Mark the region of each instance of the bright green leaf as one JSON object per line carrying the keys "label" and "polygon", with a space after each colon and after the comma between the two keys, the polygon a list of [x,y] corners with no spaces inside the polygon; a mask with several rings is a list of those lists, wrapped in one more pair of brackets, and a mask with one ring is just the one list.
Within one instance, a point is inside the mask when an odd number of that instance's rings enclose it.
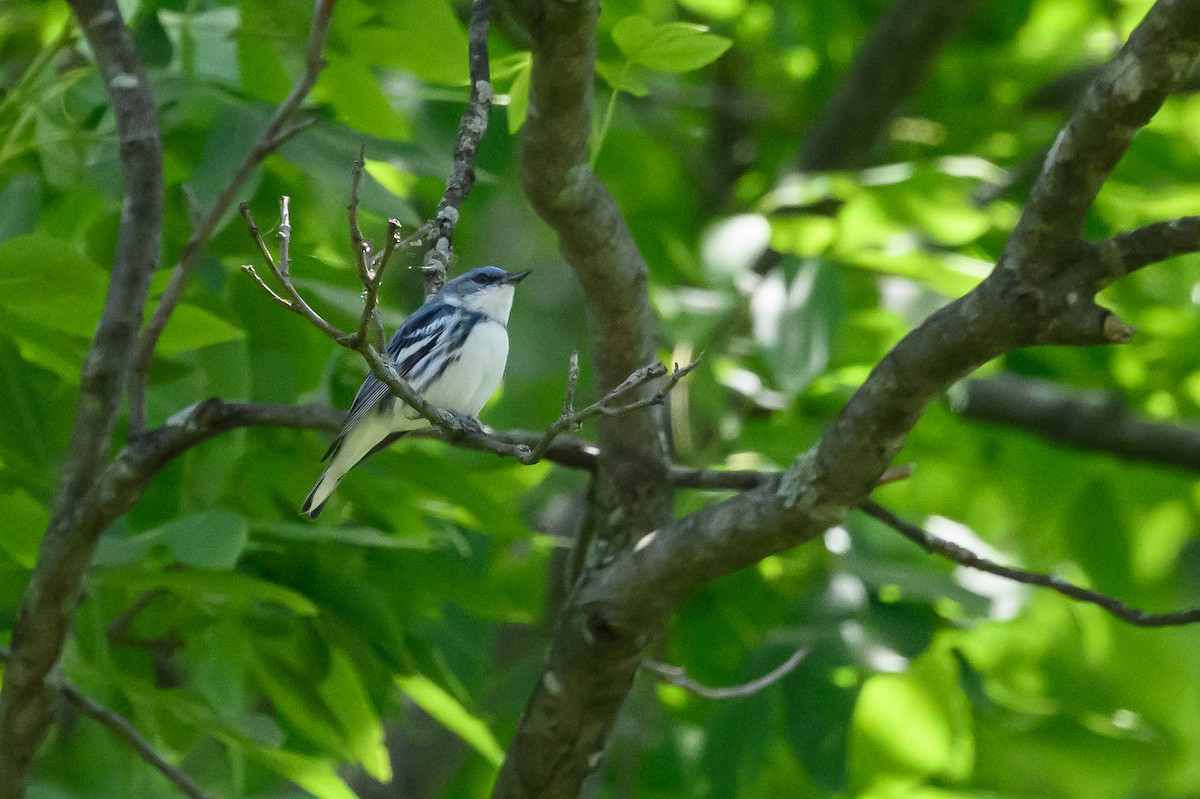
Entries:
{"label": "bright green leaf", "polygon": [[242,329],[200,307],[182,302],[176,309],[159,342],[156,353],[164,357],[172,357],[182,353],[225,342],[243,339],[245,334]]}
{"label": "bright green leaf", "polygon": [[498,767],[504,760],[503,750],[485,723],[473,715],[452,696],[434,682],[419,674],[395,677],[397,684],[406,695],[427,713],[448,729],[456,734],[494,765]]}
{"label": "bright green leaf", "polygon": [[509,99],[507,110],[508,130],[510,134],[516,133],[524,123],[527,111],[531,69],[531,58],[526,58],[523,65],[519,67],[515,74],[509,90]]}
{"label": "bright green leaf", "polygon": [[0,494],[0,517],[5,520],[3,530],[0,534],[0,548],[5,552],[20,566],[31,570],[37,559],[38,550],[49,519],[49,511],[25,491],[19,488],[9,492]]}
{"label": "bright green leaf", "polygon": [[612,30],[613,40],[631,62],[653,69],[670,72],[689,72],[703,67],[719,58],[732,44],[732,40],[708,32],[705,26],[679,22],[656,25],[644,17],[633,16],[622,19]]}

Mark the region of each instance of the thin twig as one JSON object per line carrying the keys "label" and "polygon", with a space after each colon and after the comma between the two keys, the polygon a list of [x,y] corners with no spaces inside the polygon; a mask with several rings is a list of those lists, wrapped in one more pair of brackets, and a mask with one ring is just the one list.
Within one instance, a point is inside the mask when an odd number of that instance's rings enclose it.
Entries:
{"label": "thin twig", "polygon": [[461,120],[451,173],[435,215],[436,234],[426,255],[423,266],[426,299],[434,296],[444,284],[451,255],[454,231],[459,218],[459,210],[469,193],[475,180],[475,162],[479,144],[486,131],[494,96],[490,80],[488,37],[494,0],[473,0],[468,30],[469,48],[470,98]]}
{"label": "thin twig", "polygon": [[575,388],[578,377],[578,354],[573,352],[569,369],[567,392],[562,413],[547,429],[540,441],[526,453],[517,456],[521,463],[529,465],[540,461],[556,437],[564,432],[578,430],[584,421],[599,415],[616,416],[647,406],[661,404],[674,386],[698,365],[698,359],[682,369],[676,364],[673,373],[665,385],[652,396],[624,404],[617,404],[617,400],[643,384],[666,374],[666,367],[657,361],[637,370],[601,399],[579,411],[573,409]]}
{"label": "thin twig", "polygon": [[[180,769],[166,761],[126,718],[90,699],[78,688],[66,680],[60,680],[57,685],[64,697],[82,713],[91,718],[124,740],[146,763],[158,771],[184,794],[192,799],[210,799],[209,795],[195,783]],[[7,663],[11,658],[11,651],[0,646],[0,661]]]}
{"label": "thin twig", "polygon": [[129,630],[136,618],[151,604],[158,598],[166,593],[165,589],[154,589],[145,592],[125,611],[108,624],[106,630],[106,636],[110,642],[128,637]]}
{"label": "thin twig", "polygon": [[[295,288],[290,276],[282,262],[287,255],[290,243],[290,223],[280,225],[280,240],[281,264],[277,264],[259,230],[246,203],[240,203],[239,210],[247,224],[250,236],[255,242],[268,268],[287,292],[288,298],[281,297],[268,287],[251,265],[243,265],[243,270],[252,276],[263,289],[285,307],[303,317],[335,340],[341,342],[351,339],[352,337],[329,324],[306,303]],[[281,216],[288,213],[288,198],[284,196],[281,200]]]}
{"label": "thin twig", "polygon": [[360,317],[357,336],[360,341],[372,341],[377,350],[384,350],[384,335],[378,313],[378,293],[384,268],[395,248],[400,226],[399,220],[389,219],[386,242],[382,251],[377,254],[372,253],[372,247],[363,236],[358,219],[359,191],[365,167],[365,148],[361,148],[353,169],[350,201],[347,207],[351,243],[360,280],[364,288],[364,309]]}
{"label": "thin twig", "polygon": [[642,667],[663,681],[682,688],[701,697],[717,700],[746,697],[761,691],[780,681],[795,669],[808,653],[808,647],[803,647],[796,650],[787,660],[765,675],[743,684],[716,688],[705,686],[687,675],[683,667],[674,666],[651,660],[643,660]]}
{"label": "thin twig", "polygon": [[326,63],[322,55],[336,0],[316,0],[306,48],[305,68],[286,98],[278,107],[252,149],[190,237],[173,269],[167,285],[154,311],[137,341],[129,381],[129,424],[131,435],[144,431],[146,424],[146,394],[148,375],[158,340],[183,295],[187,283],[195,269],[202,251],[247,180],[264,159],[312,123],[308,120],[284,129],[313,87]]}
{"label": "thin twig", "polygon": [[979,556],[965,548],[937,537],[917,526],[907,522],[871,500],[865,500],[858,508],[888,526],[929,552],[941,556],[961,565],[1000,576],[1018,582],[1047,588],[1073,599],[1098,606],[1119,618],[1135,626],[1150,627],[1177,626],[1200,622],[1200,607],[1167,613],[1151,613],[1131,607],[1119,599],[1075,585],[1056,575],[1034,572],[1001,565]]}

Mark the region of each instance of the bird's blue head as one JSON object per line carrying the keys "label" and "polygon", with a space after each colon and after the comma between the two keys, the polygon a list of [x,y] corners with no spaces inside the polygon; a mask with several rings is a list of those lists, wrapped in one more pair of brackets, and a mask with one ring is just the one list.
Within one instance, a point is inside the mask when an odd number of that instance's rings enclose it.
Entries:
{"label": "bird's blue head", "polygon": [[482,313],[506,324],[511,307],[515,285],[529,275],[529,271],[511,273],[494,266],[484,266],[473,269],[446,283],[439,296],[442,301],[469,310]]}

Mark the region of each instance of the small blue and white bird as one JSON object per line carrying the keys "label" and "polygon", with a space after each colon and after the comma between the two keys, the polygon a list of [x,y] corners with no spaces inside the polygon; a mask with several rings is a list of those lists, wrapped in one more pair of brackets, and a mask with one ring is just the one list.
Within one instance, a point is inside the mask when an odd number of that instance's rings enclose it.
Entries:
{"label": "small blue and white bird", "polygon": [[[446,283],[442,290],[408,317],[390,340],[385,352],[398,372],[431,405],[475,417],[499,386],[508,356],[507,324],[516,285],[530,272],[509,273],[493,265],[473,269]],[[301,507],[302,515],[316,518],[344,475],[363,458],[392,443],[406,432],[428,427],[431,423],[391,393],[385,384],[369,373],[356,395],[342,429],[322,459],[330,462]]]}

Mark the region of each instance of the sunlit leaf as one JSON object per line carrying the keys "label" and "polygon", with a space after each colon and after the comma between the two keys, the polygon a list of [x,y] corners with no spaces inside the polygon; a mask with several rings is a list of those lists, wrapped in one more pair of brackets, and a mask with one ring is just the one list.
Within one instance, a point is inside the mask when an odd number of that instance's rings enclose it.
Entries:
{"label": "sunlit leaf", "polygon": [[497,767],[503,762],[504,756],[503,750],[485,723],[473,715],[455,699],[438,685],[421,674],[397,676],[396,683],[404,693],[427,713],[470,745],[480,754]]}

